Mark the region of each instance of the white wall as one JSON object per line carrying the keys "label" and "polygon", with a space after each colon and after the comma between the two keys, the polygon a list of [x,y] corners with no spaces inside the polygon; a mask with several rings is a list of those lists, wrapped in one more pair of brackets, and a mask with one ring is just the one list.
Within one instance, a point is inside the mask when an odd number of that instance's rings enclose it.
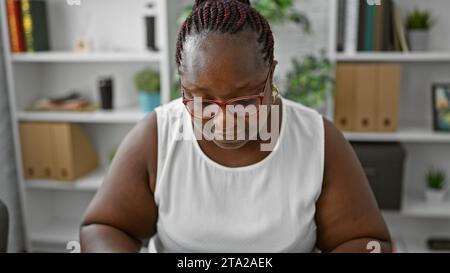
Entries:
{"label": "white wall", "polygon": [[277,25],[279,24],[271,24],[274,35],[275,43],[275,58],[278,60],[279,64],[276,75],[284,84],[285,77],[291,68],[291,58],[300,58],[305,55],[318,53],[322,49],[328,50],[329,26],[329,19],[330,9],[329,0],[296,0],[296,7],[297,9],[306,13],[311,22],[311,33],[307,34],[303,33],[299,26],[292,23]]}
{"label": "white wall", "polygon": [[82,36],[89,36],[93,41],[94,50],[103,51],[129,51],[144,50],[145,46],[144,23],[142,12],[143,8],[147,3],[154,2],[153,0],[137,0],[127,1],[127,9],[122,8],[124,0],[99,0],[93,1],[85,0],[81,1],[81,5],[68,5],[66,1],[56,0],[47,0],[49,24],[49,30],[50,42],[53,50],[61,51],[64,50],[72,50],[77,37]]}

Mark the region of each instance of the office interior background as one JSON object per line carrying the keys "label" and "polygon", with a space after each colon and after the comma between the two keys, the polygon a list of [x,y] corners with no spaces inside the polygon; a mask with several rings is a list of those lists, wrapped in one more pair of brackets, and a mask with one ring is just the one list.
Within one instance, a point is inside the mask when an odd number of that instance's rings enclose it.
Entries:
{"label": "office interior background", "polygon": [[[84,212],[99,186],[117,147],[128,131],[156,105],[166,103],[180,95],[174,59],[175,46],[180,22],[194,0],[20,0],[1,0],[0,16],[0,198],[7,206],[9,213],[9,234],[6,240],[8,252],[70,252],[66,243],[78,240],[78,229]],[[395,252],[449,252],[450,228],[450,195],[447,191],[450,178],[450,24],[450,0],[295,0],[289,1],[253,0],[254,5],[269,19],[275,38],[275,57],[279,63],[274,77],[284,96],[316,109],[341,129],[360,159],[391,233]]]}

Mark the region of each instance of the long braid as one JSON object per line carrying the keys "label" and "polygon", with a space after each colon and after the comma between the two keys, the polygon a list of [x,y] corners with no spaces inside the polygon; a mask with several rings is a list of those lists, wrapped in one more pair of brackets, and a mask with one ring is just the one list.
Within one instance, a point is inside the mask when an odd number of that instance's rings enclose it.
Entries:
{"label": "long braid", "polygon": [[177,41],[176,54],[176,62],[179,67],[182,61],[182,57],[183,47],[187,37],[194,33],[201,33],[208,30],[224,33],[234,34],[238,32],[248,25],[250,29],[258,34],[258,38],[257,42],[262,46],[261,53],[265,61],[270,62],[274,59],[274,41],[271,29],[267,21],[262,15],[252,8],[249,0],[195,0],[192,14],[186,20],[180,29]]}

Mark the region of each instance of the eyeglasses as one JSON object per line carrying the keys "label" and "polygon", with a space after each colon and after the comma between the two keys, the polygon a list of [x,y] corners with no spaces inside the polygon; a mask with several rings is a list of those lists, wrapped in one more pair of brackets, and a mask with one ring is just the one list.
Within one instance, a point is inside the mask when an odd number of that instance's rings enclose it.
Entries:
{"label": "eyeglasses", "polygon": [[182,87],[183,102],[186,107],[188,111],[194,118],[198,118],[204,120],[208,120],[213,118],[224,108],[231,114],[240,117],[246,117],[252,116],[258,113],[259,106],[263,103],[264,96],[266,86],[271,74],[271,70],[269,69],[268,75],[267,75],[262,92],[256,95],[251,95],[238,97],[227,100],[222,102],[215,100],[204,99],[200,97],[186,98],[184,88]]}

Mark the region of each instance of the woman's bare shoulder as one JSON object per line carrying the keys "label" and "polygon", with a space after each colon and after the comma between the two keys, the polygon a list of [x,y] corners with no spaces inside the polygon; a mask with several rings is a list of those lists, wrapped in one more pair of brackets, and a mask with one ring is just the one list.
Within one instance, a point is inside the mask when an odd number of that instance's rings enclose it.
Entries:
{"label": "woman's bare shoulder", "polygon": [[140,158],[144,161],[147,168],[149,179],[150,187],[153,194],[156,184],[157,160],[158,145],[157,128],[157,116],[156,112],[149,112],[130,132],[130,141],[135,142],[138,147],[134,148],[135,151],[140,154]]}

